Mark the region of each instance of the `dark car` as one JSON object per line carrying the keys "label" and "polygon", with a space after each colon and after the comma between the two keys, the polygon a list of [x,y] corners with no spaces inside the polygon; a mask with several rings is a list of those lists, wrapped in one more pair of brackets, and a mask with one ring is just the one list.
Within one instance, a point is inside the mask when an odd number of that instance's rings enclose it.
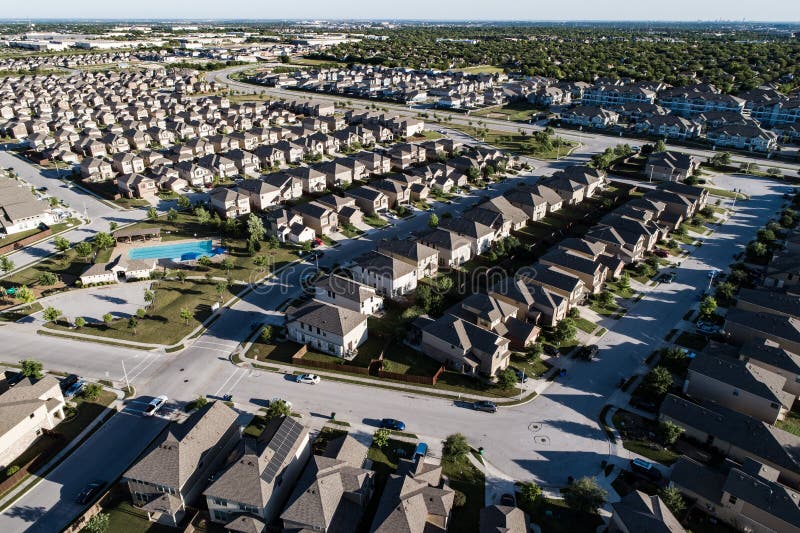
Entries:
{"label": "dark car", "polygon": [[388,418],[385,418],[380,421],[380,428],[383,428],[397,431],[401,431],[405,430],[405,425],[402,421]]}
{"label": "dark car", "polygon": [[543,350],[545,354],[552,356],[558,356],[559,354],[558,348],[549,344],[544,344],[543,346]]}
{"label": "dark car", "polygon": [[670,273],[664,273],[660,275],[658,279],[662,282],[665,283],[672,283],[676,277],[676,273],[672,272],[668,272]]}
{"label": "dark car", "polygon": [[62,393],[66,392],[69,389],[76,383],[77,383],[79,379],[77,375],[73,374],[69,374],[69,375],[60,380],[60,386]]}
{"label": "dark car", "polygon": [[589,361],[593,360],[599,351],[599,347],[596,345],[588,345],[580,348],[578,352],[578,356],[583,359]]}
{"label": "dark car", "polygon": [[500,498],[500,505],[512,507],[516,507],[516,501],[514,495],[509,493],[503,493]]}
{"label": "dark car", "polygon": [[652,480],[660,480],[662,476],[661,472],[651,463],[641,459],[637,458],[630,461],[631,470],[644,476]]}
{"label": "dark car", "polygon": [[473,403],[473,409],[485,412],[494,413],[498,410],[495,403],[491,401],[481,400],[483,401],[477,401]]}
{"label": "dark car", "polygon": [[520,382],[525,383],[528,381],[528,375],[522,370],[512,366],[508,367],[514,372],[517,378]]}
{"label": "dark car", "polygon": [[78,496],[76,500],[78,504],[85,505],[89,503],[104,489],[105,483],[101,481],[93,481],[84,488]]}

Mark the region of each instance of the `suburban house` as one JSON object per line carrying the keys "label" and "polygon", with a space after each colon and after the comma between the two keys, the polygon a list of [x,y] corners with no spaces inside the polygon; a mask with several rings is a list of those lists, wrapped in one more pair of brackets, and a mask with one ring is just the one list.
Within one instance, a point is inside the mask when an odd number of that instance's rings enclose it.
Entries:
{"label": "suburban house", "polygon": [[780,315],[796,318],[800,318],[800,296],[784,292],[772,290],[742,288],[737,295],[736,308],[753,312],[757,312]]}
{"label": "suburban house", "polygon": [[86,180],[95,182],[100,181],[104,181],[112,179],[114,175],[114,171],[111,163],[103,159],[91,157],[85,157],[80,165],[80,170],[82,178]]}
{"label": "suburban house", "polygon": [[683,455],[672,468],[670,482],[702,509],[717,519],[740,531],[747,531],[756,533],[789,532],[800,533],[800,493],[778,481],[779,471],[757,460],[746,458],[740,466],[729,462],[720,469],[714,469]]}
{"label": "suburban house", "polygon": [[351,197],[346,197],[330,194],[318,198],[315,202],[330,207],[337,215],[339,223],[343,224],[346,223],[352,225],[361,225],[363,222],[363,213],[356,203],[355,199]]}
{"label": "suburban house", "polygon": [[212,190],[209,195],[211,206],[222,218],[236,218],[250,213],[250,197],[235,190],[224,187],[219,187]]}
{"label": "suburban house", "polygon": [[424,457],[418,455],[415,460],[401,459],[398,465],[397,473],[390,475],[380,499],[370,531],[374,533],[396,533],[402,531],[408,533],[430,533],[447,531],[456,493],[442,481],[442,466],[424,462]]}
{"label": "suburban house", "polygon": [[633,235],[626,232],[624,236],[614,228],[605,224],[598,224],[591,228],[583,237],[592,242],[598,242],[604,244],[608,253],[619,258],[627,264],[635,263],[640,260],[644,253],[644,236],[640,234],[638,235]]}
{"label": "suburban house", "polygon": [[661,404],[659,421],[670,421],[685,429],[685,435],[716,449],[729,458],[739,463],[749,459],[760,462],[777,469],[783,482],[794,487],[800,486],[800,459],[796,455],[796,451],[800,445],[800,438],[762,421],[715,404],[699,405],[669,393]]}
{"label": "suburban house", "polygon": [[652,153],[648,158],[645,167],[645,176],[652,180],[677,181],[683,181],[687,178],[695,173],[699,167],[701,162],[698,157],[688,154],[680,152],[668,151]]}
{"label": "suburban house", "polygon": [[183,161],[176,164],[175,167],[179,172],[179,176],[192,186],[195,187],[201,187],[212,182],[213,176],[212,171],[207,168],[201,166],[190,161]]}
{"label": "suburban house", "polygon": [[438,273],[439,254],[437,250],[420,242],[412,240],[395,240],[383,241],[377,246],[377,251],[385,255],[390,256],[408,263],[417,269],[417,280],[427,277],[433,277]]}
{"label": "suburban house", "polygon": [[117,185],[121,194],[126,197],[131,198],[154,199],[157,192],[158,188],[154,180],[140,174],[129,174],[117,176]]}
{"label": "suburban house", "polygon": [[338,230],[338,215],[333,209],[319,202],[313,201],[312,202],[302,203],[292,208],[293,212],[300,215],[305,225],[312,228],[318,235],[328,235]]}
{"label": "suburban house", "polygon": [[763,338],[755,338],[742,345],[739,354],[739,358],[754,365],[784,377],[786,381],[782,389],[793,396],[800,396],[800,359],[800,355],[781,348],[777,343]]}
{"label": "suburban house", "polygon": [[517,277],[524,279],[527,283],[538,285],[565,298],[569,307],[578,305],[583,301],[586,296],[586,285],[580,278],[574,275],[559,271],[552,267],[542,263],[536,263],[531,268],[522,270],[517,273]]}
{"label": "suburban house", "polygon": [[228,524],[243,515],[256,519],[262,530],[278,516],[284,503],[301,473],[310,454],[309,428],[290,416],[270,418],[259,437],[245,436],[241,441],[234,461],[217,474],[204,493],[211,520],[223,524]]}
{"label": "suburban house", "polygon": [[364,468],[368,448],[349,435],[343,435],[327,441],[323,454],[312,456],[289,499],[285,509],[280,516],[285,531],[315,531],[325,533],[347,532],[356,531],[366,509],[373,496],[375,472]]}
{"label": "suburban house", "polygon": [[112,168],[117,172],[123,174],[131,174],[144,172],[145,168],[144,160],[140,157],[130,152],[115,153],[112,158]]}
{"label": "suburban house", "polygon": [[450,217],[448,218],[442,218],[439,224],[439,228],[449,231],[469,241],[471,246],[473,256],[482,254],[490,250],[492,244],[495,240],[495,232],[493,228],[472,220],[461,218]]}
{"label": "suburban house", "polygon": [[684,391],[687,395],[701,400],[714,402],[728,408],[769,423],[774,424],[783,418],[794,402],[795,396],[783,390],[786,382],[785,377],[753,364],[741,360],[700,353],[692,360],[684,386]]}
{"label": "suburban house", "polygon": [[540,329],[533,321],[529,321],[526,313],[521,313],[519,307],[513,303],[484,293],[475,292],[448,309],[446,313],[452,314],[493,332],[508,339],[513,349],[524,350],[534,343],[539,335]]}
{"label": "suburban house", "polygon": [[196,411],[181,423],[171,422],[140,459],[123,476],[127,483],[135,506],[147,512],[149,520],[175,527],[182,521],[187,505],[195,505],[212,474],[216,472],[239,442],[240,434],[236,412],[220,401],[215,401]]}
{"label": "suburban house", "polygon": [[537,221],[542,219],[547,213],[548,204],[545,198],[532,191],[521,188],[517,188],[503,194],[512,205],[520,209],[526,213],[531,221]]}
{"label": "suburban house", "polygon": [[0,394],[0,468],[6,469],[12,462],[46,431],[54,429],[58,423],[65,418],[64,410],[65,404],[58,379],[49,374],[39,379],[25,378],[15,385]]}
{"label": "suburban house", "polygon": [[768,265],[766,267],[763,274],[764,278],[763,283],[764,287],[774,287],[780,289],[785,287],[789,287],[793,288],[800,284],[800,258],[797,254],[780,251],[775,253]]}
{"label": "suburban house", "polygon": [[356,259],[350,269],[355,279],[360,282],[376,289],[378,293],[390,298],[402,296],[416,289],[418,280],[416,267],[403,260],[376,251],[372,251]]}
{"label": "suburban house", "polygon": [[601,129],[617,124],[619,120],[619,114],[614,111],[595,106],[584,105],[580,105],[561,113],[561,121],[567,124],[590,127]]}
{"label": "suburban house", "polygon": [[327,179],[325,173],[310,167],[301,167],[289,168],[286,173],[300,179],[302,183],[302,188],[304,193],[315,193],[324,191],[327,187]]}
{"label": "suburban house", "polygon": [[590,293],[597,294],[601,291],[605,283],[608,270],[606,266],[599,262],[571,252],[561,249],[552,249],[539,258],[540,263],[548,265],[561,272],[575,276],[582,280]]}
{"label": "suburban house", "polygon": [[382,297],[377,294],[374,288],[343,276],[333,274],[319,280],[315,285],[315,299],[352,310],[365,315],[374,315],[383,309],[384,303]]}
{"label": "suburban house", "polygon": [[517,317],[530,322],[547,326],[554,326],[566,316],[569,308],[568,300],[560,295],[541,286],[530,283],[525,278],[515,278],[507,277],[497,282],[489,288],[488,295],[515,305],[519,311]]}
{"label": "suburban house", "polygon": [[369,186],[359,186],[345,191],[345,196],[354,198],[359,208],[365,213],[373,216],[385,212],[389,207],[388,198],[385,193]]}
{"label": "suburban house", "polygon": [[492,378],[500,371],[508,367],[510,358],[509,340],[477,325],[451,314],[445,315],[423,328],[420,346],[423,353],[449,367],[470,375],[484,375]]}
{"label": "suburban house", "polygon": [[456,233],[442,228],[437,228],[420,236],[418,241],[428,247],[434,249],[438,252],[438,256],[439,266],[456,267],[470,260],[472,256],[472,247],[470,242],[466,237],[460,236]]}
{"label": "suburban house", "polygon": [[48,225],[53,224],[54,218],[46,202],[37,199],[32,193],[29,187],[9,178],[0,178],[0,234],[8,235],[38,228],[42,225]]}
{"label": "suburban house", "polygon": [[264,211],[281,204],[281,199],[280,188],[259,179],[248,179],[242,181],[236,186],[239,193],[249,198],[251,210],[254,209]]}
{"label": "suburban house", "polygon": [[347,359],[351,359],[356,355],[358,347],[367,340],[367,315],[342,307],[318,301],[312,300],[295,309],[291,307],[286,311],[287,329],[289,338],[294,341],[306,345],[311,349],[318,350]]}
{"label": "suburban house", "polygon": [[610,504],[613,511],[608,528],[609,533],[636,533],[640,532],[657,533],[686,533],[686,531],[661,498],[657,495],[649,495],[638,490],[634,490],[626,495],[620,501]]}
{"label": "suburban house", "polygon": [[291,213],[284,208],[280,208],[269,212],[266,217],[266,228],[269,235],[274,235],[281,242],[291,242],[297,244],[312,241],[315,237],[315,233],[313,229],[304,224],[301,216],[295,213]]}
{"label": "suburban house", "polygon": [[731,341],[740,345],[757,338],[765,338],[775,342],[779,346],[794,353],[800,353],[800,319],[786,316],[748,311],[734,307],[725,314],[724,332],[728,334]]}

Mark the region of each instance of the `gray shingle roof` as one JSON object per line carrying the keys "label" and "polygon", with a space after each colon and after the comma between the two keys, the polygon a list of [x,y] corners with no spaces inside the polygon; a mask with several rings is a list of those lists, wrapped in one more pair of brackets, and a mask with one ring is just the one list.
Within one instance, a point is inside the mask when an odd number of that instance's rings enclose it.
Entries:
{"label": "gray shingle roof", "polygon": [[786,379],[779,375],[761,368],[751,363],[736,359],[718,357],[704,353],[700,353],[695,357],[689,368],[690,373],[694,372],[706,376],[770,401],[779,403],[790,409],[795,397],[783,390]]}
{"label": "gray shingle roof", "polygon": [[657,495],[651,496],[637,490],[628,494],[619,502],[611,504],[615,514],[625,525],[628,531],[655,533],[685,533],[685,530],[671,512],[664,502]]}
{"label": "gray shingle roof", "polygon": [[299,308],[287,309],[287,321],[293,321],[298,320],[309,325],[340,336],[344,336],[367,320],[367,316],[348,309],[314,300],[310,300]]}

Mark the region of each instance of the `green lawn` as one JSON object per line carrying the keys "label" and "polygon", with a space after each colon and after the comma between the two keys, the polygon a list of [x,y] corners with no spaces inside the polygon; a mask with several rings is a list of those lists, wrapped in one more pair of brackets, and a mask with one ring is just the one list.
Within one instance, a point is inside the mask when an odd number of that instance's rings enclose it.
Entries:
{"label": "green lawn", "polygon": [[595,312],[602,316],[609,317],[614,316],[620,311],[620,307],[615,304],[607,307],[603,306],[597,301],[592,301],[589,306],[590,309]]}
{"label": "green lawn", "polygon": [[367,224],[373,227],[380,228],[387,226],[388,222],[378,216],[368,215],[365,214],[363,217],[363,221]]}
{"label": "green lawn", "polygon": [[793,434],[800,437],[800,414],[794,411],[789,411],[786,415],[785,419],[780,421],[776,422],[775,426],[783,430]]}
{"label": "green lawn", "polygon": [[643,456],[649,459],[666,465],[670,465],[675,462],[682,455],[665,448],[658,446],[659,449],[654,449],[653,443],[647,441],[637,440],[630,440],[624,439],[623,444],[624,448],[632,452]]}
{"label": "green lawn", "polygon": [[450,479],[450,488],[462,492],[466,497],[466,504],[461,507],[453,507],[449,530],[457,532],[478,532],[480,509],[485,506],[485,478],[483,472],[474,467],[468,459],[465,457],[454,461],[450,460],[442,460],[443,474]]}
{"label": "green lawn", "polygon": [[[23,307],[17,310],[0,314],[0,322],[15,322],[32,314],[43,310],[42,305],[38,302],[34,302],[29,306]],[[14,302],[10,298],[7,302]]]}
{"label": "green lawn", "polygon": [[500,67],[489,65],[478,65],[459,69],[462,71],[469,74],[493,74],[504,73],[504,68]]}
{"label": "green lawn", "polygon": [[596,328],[597,330],[597,325],[584,318],[580,317],[579,318],[573,319],[577,327],[581,330],[589,334],[591,334]]}
{"label": "green lawn", "polygon": [[503,106],[495,106],[486,108],[471,112],[471,115],[477,117],[486,117],[506,119],[512,121],[516,121],[527,122],[533,114],[538,114],[541,110],[526,102],[516,103]]}
{"label": "green lawn", "polygon": [[114,505],[103,510],[110,515],[108,526],[106,531],[110,533],[170,533],[176,531],[175,529],[170,527],[153,523],[148,520],[147,513],[135,508],[127,501],[120,501]]}
{"label": "green lawn", "polygon": [[42,232],[44,230],[37,228],[32,229],[12,234],[0,240],[0,245],[5,246],[10,245],[37,234]]}
{"label": "green lawn", "polygon": [[545,373],[550,369],[550,366],[544,362],[539,358],[534,358],[522,357],[512,353],[511,360],[511,365],[519,369],[524,371],[526,375],[534,377],[539,377]]}
{"label": "green lawn", "polygon": [[735,193],[732,191],[726,189],[722,189],[705,186],[703,187],[708,190],[710,195],[718,196],[728,198],[745,199],[746,195],[739,193]]}
{"label": "green lawn", "polygon": [[51,272],[59,276],[65,283],[70,284],[74,282],[77,278],[89,265],[92,261],[91,257],[84,259],[79,258],[74,250],[71,249],[64,253],[52,256],[31,266],[4,278],[0,283],[6,287],[25,285],[31,288],[35,287],[39,276],[44,272]]}
{"label": "green lawn", "polygon": [[[155,301],[144,318],[139,320],[135,331],[129,328],[127,318],[117,318],[110,324],[91,322],[76,332],[118,339],[155,344],[173,344],[187,335],[211,315],[211,305],[220,302],[220,297],[216,291],[214,282],[209,283],[203,280],[182,282],[176,281],[165,281],[155,282],[152,287],[155,292]],[[190,309],[194,317],[187,322],[179,316],[182,308]],[[60,324],[47,324],[46,327],[57,330],[69,330],[70,328]],[[228,287],[222,295],[222,301],[228,300],[234,295]],[[115,309],[111,306],[108,311],[112,313]]]}

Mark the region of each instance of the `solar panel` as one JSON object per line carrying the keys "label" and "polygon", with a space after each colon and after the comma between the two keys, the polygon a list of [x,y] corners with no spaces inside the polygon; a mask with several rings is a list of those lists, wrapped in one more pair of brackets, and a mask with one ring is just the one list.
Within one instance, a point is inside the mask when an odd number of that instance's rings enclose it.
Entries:
{"label": "solar panel", "polygon": [[267,446],[274,452],[261,477],[266,482],[271,483],[278,473],[284,461],[290,452],[295,442],[302,431],[302,425],[287,416]]}

